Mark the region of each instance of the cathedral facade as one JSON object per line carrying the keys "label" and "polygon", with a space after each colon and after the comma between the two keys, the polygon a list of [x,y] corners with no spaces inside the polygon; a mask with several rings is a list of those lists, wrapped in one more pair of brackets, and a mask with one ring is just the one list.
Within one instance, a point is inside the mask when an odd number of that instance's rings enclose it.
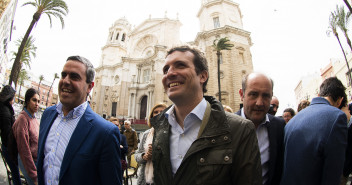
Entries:
{"label": "cathedral facade", "polygon": [[[156,19],[149,18],[132,30],[128,21],[124,18],[119,19],[110,27],[108,38],[106,44],[102,49],[102,54],[100,64],[96,69],[95,87],[92,94],[91,105],[93,110],[104,117],[114,116],[123,119],[131,119],[144,120],[148,115],[152,107],[157,103],[162,102],[168,105],[173,104],[164,92],[163,86],[161,80],[163,76],[162,69],[167,51],[172,47],[186,44],[181,42],[179,38],[179,33],[181,22],[177,19],[173,20],[165,17]],[[239,110],[241,103],[240,97],[238,92],[241,87],[242,77],[253,71],[252,59],[250,51],[251,43],[250,32],[243,30],[242,17],[239,5],[231,0],[203,0],[201,7],[197,15],[200,22],[200,30],[193,42],[188,42],[187,45],[195,47],[202,51],[205,55],[208,61],[209,71],[209,79],[207,87],[208,91],[206,95],[219,97],[217,78],[217,59],[216,52],[213,47],[214,40],[227,37],[234,46],[231,50],[222,51],[220,69],[222,103],[230,106],[235,110]]]}

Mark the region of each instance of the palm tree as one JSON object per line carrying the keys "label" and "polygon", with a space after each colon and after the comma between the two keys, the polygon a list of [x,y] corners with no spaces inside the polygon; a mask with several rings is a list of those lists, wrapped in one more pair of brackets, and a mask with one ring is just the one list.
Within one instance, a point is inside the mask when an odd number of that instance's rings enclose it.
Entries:
{"label": "palm tree", "polygon": [[21,56],[23,53],[25,45],[29,37],[31,32],[35,25],[39,20],[42,14],[46,14],[48,17],[50,22],[50,26],[52,26],[52,16],[59,18],[63,29],[64,27],[64,21],[63,16],[66,16],[68,12],[68,8],[66,3],[62,0],[32,0],[34,1],[27,2],[23,4],[23,6],[27,5],[31,5],[35,7],[36,7],[36,11],[33,16],[33,18],[28,28],[19,48],[18,49],[17,55],[13,64],[9,80],[9,85],[11,85],[13,81],[16,85],[18,79],[18,75],[20,71],[21,68],[20,63]]}
{"label": "palm tree", "polygon": [[334,12],[331,12],[329,19],[329,27],[327,32],[328,36],[330,33],[333,33],[336,38],[337,39],[344,56],[348,70],[347,74],[349,79],[349,84],[352,85],[352,79],[350,71],[350,69],[346,55],[346,54],[341,44],[338,33],[337,32],[337,26],[338,18],[335,14]]}
{"label": "palm tree", "polygon": [[222,55],[221,50],[231,50],[231,49],[234,45],[227,42],[231,41],[226,37],[225,38],[217,39],[216,38],[213,42],[213,46],[216,51],[217,58],[218,74],[218,80],[219,98],[220,103],[221,101],[221,92],[220,75],[220,65],[221,57]]}
{"label": "palm tree", "polygon": [[347,42],[352,52],[352,48],[351,41],[347,33],[348,33],[348,24],[350,19],[351,13],[349,12],[346,14],[343,6],[338,7],[338,4],[336,7],[336,11],[334,13],[337,18],[337,27],[343,32],[345,37],[346,37]]}
{"label": "palm tree", "polygon": [[56,73],[55,72],[53,81],[50,87],[47,95],[46,106],[47,107],[49,95],[50,95],[50,92],[54,83],[55,79],[59,78],[58,73]]}
{"label": "palm tree", "polygon": [[[35,39],[31,36],[30,36],[27,41],[24,48],[23,52],[20,59],[20,67],[21,71],[24,63],[29,69],[31,68],[30,64],[33,56],[35,59],[36,55],[36,51],[37,47],[34,44]],[[15,44],[18,48],[20,46],[21,42],[22,39],[18,39]],[[12,52],[13,58],[10,60],[15,60],[16,56],[17,56],[17,52]],[[17,87],[17,83],[15,83],[15,87]]]}
{"label": "palm tree", "polygon": [[45,76],[41,75],[39,77],[40,82],[39,80],[38,91],[40,93],[39,91],[41,82],[42,82],[43,79],[44,81],[44,77]]}
{"label": "palm tree", "polygon": [[23,85],[24,81],[29,79],[27,71],[25,69],[21,69],[19,76],[19,82],[20,84],[18,96],[18,101],[16,102],[20,102],[20,99],[19,101],[20,97],[21,87]]}

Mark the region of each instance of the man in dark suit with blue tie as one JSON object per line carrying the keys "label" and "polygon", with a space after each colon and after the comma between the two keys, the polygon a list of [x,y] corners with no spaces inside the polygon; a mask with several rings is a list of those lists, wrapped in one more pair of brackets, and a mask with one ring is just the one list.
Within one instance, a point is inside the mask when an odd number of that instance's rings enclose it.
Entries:
{"label": "man in dark suit with blue tie", "polygon": [[239,111],[236,114],[250,120],[255,124],[257,136],[261,156],[263,185],[279,185],[282,174],[283,162],[283,156],[284,150],[283,145],[285,121],[282,119],[268,114],[273,93],[273,81],[267,76],[261,73],[252,73],[245,76],[242,81],[242,88],[239,92],[243,103],[243,108]]}
{"label": "man in dark suit with blue tie", "polygon": [[73,56],[68,58],[61,73],[61,78],[59,82],[59,93],[60,103],[54,106],[47,108],[43,114],[41,119],[38,148],[38,159],[37,163],[38,179],[38,184],[42,185],[47,184],[56,184],[65,185],[69,184],[80,185],[94,185],[121,184],[120,143],[120,134],[118,128],[92,111],[87,101],[87,97],[94,85],[94,78],[95,72],[92,64],[86,58],[78,56]]}

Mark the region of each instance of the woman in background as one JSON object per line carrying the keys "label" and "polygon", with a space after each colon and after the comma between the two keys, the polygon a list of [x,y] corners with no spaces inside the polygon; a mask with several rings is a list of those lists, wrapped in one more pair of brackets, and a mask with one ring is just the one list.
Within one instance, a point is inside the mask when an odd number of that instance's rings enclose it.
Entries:
{"label": "woman in background", "polygon": [[5,86],[4,86],[0,94],[0,127],[2,146],[2,154],[6,161],[6,162],[10,168],[12,175],[12,180],[14,185],[20,185],[21,183],[19,170],[17,165],[17,161],[12,161],[8,152],[9,143],[8,140],[10,132],[12,132],[12,125],[14,124],[15,120],[14,114],[14,110],[12,106],[14,102],[15,92],[16,92],[11,86],[7,85]]}
{"label": "woman in background", "polygon": [[149,127],[152,127],[143,133],[141,143],[140,141],[139,146],[137,152],[135,153],[135,157],[136,161],[140,164],[138,179],[137,183],[138,185],[142,185],[153,184],[153,174],[152,153],[152,144],[154,132],[154,128],[151,126],[150,121],[151,118],[161,113],[167,106],[163,103],[159,103],[154,106],[151,111],[149,115],[149,117],[147,121]]}
{"label": "woman in background", "polygon": [[37,160],[38,143],[39,129],[39,123],[35,116],[35,114],[39,108],[40,99],[39,94],[34,88],[31,88],[26,91],[25,96],[25,101],[23,110],[18,117],[14,124],[12,128],[16,139],[18,150],[18,163],[21,170],[29,185],[38,184],[37,179],[37,170],[35,164]]}

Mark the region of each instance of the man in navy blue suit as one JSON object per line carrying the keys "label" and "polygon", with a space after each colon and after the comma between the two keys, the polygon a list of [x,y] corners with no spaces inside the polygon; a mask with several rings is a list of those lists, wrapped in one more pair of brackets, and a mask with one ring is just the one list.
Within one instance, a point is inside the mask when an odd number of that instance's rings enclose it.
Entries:
{"label": "man in navy blue suit", "polygon": [[250,73],[243,78],[242,83],[242,89],[240,89],[239,93],[243,102],[243,108],[239,111],[236,114],[252,121],[256,127],[256,131],[261,158],[263,185],[279,185],[281,180],[283,161],[283,143],[285,122],[283,119],[273,116],[268,113],[273,95],[273,81],[267,76],[261,73]]}
{"label": "man in navy blue suit", "polygon": [[42,185],[46,184],[63,185],[71,184],[78,185],[94,185],[121,184],[120,141],[120,134],[118,128],[92,111],[87,101],[87,97],[94,86],[94,78],[95,72],[92,64],[86,58],[78,56],[71,56],[67,60],[61,73],[61,78],[59,82],[59,93],[60,103],[54,106],[47,108],[43,114],[41,119],[38,148],[38,159],[37,163],[38,179],[38,184]]}
{"label": "man in navy blue suit", "polygon": [[347,105],[347,97],[345,91],[346,89],[339,79],[335,77],[330,77],[323,82],[320,87],[319,97],[313,98],[310,105],[301,111],[294,117],[290,121],[285,128],[285,137],[284,142],[285,146],[284,161],[284,170],[281,185],[336,185],[340,184],[340,178],[342,174],[345,158],[345,153],[347,142],[347,119],[346,114],[339,109]]}

